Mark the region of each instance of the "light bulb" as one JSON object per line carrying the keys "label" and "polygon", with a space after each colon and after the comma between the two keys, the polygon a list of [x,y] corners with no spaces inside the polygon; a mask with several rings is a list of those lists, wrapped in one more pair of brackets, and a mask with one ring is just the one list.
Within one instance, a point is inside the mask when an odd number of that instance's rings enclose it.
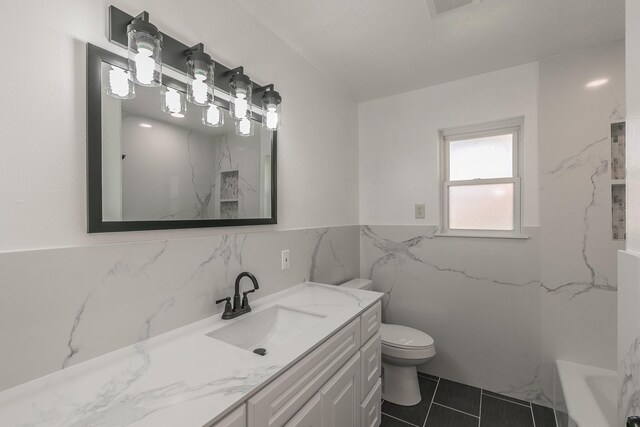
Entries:
{"label": "light bulb", "polygon": [[125,70],[112,66],[109,72],[109,81],[110,91],[115,95],[122,98],[127,98],[129,95],[129,85],[128,76]]}
{"label": "light bulb", "polygon": [[279,117],[275,106],[269,106],[266,115],[266,124],[267,128],[272,130],[277,129]]}
{"label": "light bulb", "polygon": [[172,115],[179,114],[181,110],[181,103],[180,94],[174,89],[168,88],[165,99],[167,109]]}
{"label": "light bulb", "polygon": [[155,61],[153,57],[153,49],[142,43],[138,47],[138,52],[135,56],[136,72],[136,79],[142,84],[148,85],[152,83],[154,79],[155,65]]}
{"label": "light bulb", "polygon": [[204,80],[205,80],[205,76],[200,74],[196,74],[195,78],[192,82],[193,99],[199,104],[205,104],[207,101],[208,89],[207,85]]}
{"label": "light bulb", "polygon": [[240,119],[246,116],[248,107],[248,103],[246,99],[246,94],[242,93],[236,93],[236,99],[234,103],[234,114],[236,119]]}
{"label": "light bulb", "polygon": [[251,132],[251,124],[250,119],[249,119],[245,117],[240,120],[239,125],[239,132],[243,135],[249,135]]}
{"label": "light bulb", "polygon": [[210,105],[205,109],[205,113],[203,123],[208,126],[217,127],[221,125],[223,120],[223,117],[219,109],[216,105]]}

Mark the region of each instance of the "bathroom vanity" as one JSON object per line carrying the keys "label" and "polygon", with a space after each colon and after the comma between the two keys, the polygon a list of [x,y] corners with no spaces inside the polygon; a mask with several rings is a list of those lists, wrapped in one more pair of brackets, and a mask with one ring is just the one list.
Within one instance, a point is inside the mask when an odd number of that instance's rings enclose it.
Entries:
{"label": "bathroom vanity", "polygon": [[233,320],[223,320],[217,315],[0,393],[0,419],[4,426],[29,425],[67,426],[72,425],[198,426],[236,427],[308,426],[329,427],[361,426],[376,427],[380,424],[381,387],[380,293],[312,283],[304,283],[251,303],[254,311]]}

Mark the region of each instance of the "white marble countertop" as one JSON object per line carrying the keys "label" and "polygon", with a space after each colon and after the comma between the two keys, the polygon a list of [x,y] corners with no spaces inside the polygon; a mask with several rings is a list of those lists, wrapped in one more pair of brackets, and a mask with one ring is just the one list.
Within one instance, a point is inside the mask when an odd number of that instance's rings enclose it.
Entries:
{"label": "white marble countertop", "polygon": [[304,283],[252,302],[253,314],[277,304],[310,311],[327,316],[323,320],[282,348],[270,349],[266,356],[261,356],[206,336],[209,332],[252,315],[245,315],[233,320],[221,320],[219,314],[21,385],[0,392],[0,425],[7,426],[149,426],[201,426],[220,419],[241,402],[255,393],[343,326],[381,298],[381,293],[310,283]]}

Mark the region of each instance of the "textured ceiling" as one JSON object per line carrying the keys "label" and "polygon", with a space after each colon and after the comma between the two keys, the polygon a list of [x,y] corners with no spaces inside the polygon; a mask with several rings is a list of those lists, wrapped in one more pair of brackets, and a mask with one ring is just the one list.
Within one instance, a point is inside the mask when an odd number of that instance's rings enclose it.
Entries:
{"label": "textured ceiling", "polygon": [[533,61],[541,58],[624,38],[624,0],[482,0],[479,5],[468,6],[432,20],[426,0],[236,0],[252,15],[319,69],[329,75],[358,101],[372,99]]}

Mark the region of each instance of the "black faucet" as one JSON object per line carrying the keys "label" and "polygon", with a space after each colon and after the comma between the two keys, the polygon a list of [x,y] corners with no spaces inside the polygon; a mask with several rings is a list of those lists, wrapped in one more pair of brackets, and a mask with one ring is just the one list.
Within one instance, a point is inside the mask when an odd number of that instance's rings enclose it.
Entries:
{"label": "black faucet", "polygon": [[[254,275],[248,272],[242,272],[237,277],[235,283],[235,292],[233,298],[233,307],[231,304],[231,297],[227,297],[216,301],[216,305],[225,301],[225,306],[222,319],[232,319],[246,313],[251,311],[249,304],[247,295],[256,291],[259,287],[258,282]],[[241,301],[240,294],[240,282],[243,277],[248,277],[253,283],[253,289],[243,292],[243,296]]]}

